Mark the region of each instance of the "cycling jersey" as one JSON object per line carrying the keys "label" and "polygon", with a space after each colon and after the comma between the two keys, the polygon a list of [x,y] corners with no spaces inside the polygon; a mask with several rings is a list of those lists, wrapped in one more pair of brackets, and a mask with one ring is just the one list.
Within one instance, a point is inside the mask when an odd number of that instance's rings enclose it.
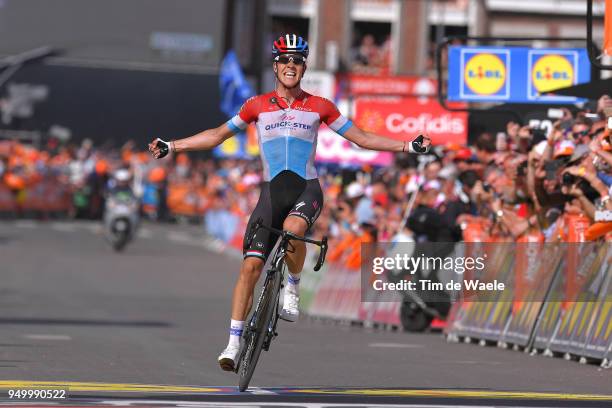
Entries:
{"label": "cycling jersey", "polygon": [[352,126],[352,122],[347,118],[341,115],[334,103],[326,99],[304,92],[289,106],[275,91],[269,93],[253,97],[246,101],[239,113],[226,123],[234,133],[242,132],[251,121],[256,123],[259,147],[264,171],[264,181],[270,181],[281,172],[285,170],[292,171],[304,179],[309,180],[317,178],[317,174],[314,163],[319,125],[323,122],[338,134],[343,135]]}

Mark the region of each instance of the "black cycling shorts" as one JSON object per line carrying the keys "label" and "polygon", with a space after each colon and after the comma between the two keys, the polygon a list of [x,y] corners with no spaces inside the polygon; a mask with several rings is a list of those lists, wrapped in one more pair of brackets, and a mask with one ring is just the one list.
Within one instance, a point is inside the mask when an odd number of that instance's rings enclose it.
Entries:
{"label": "black cycling shorts", "polygon": [[278,229],[282,229],[285,219],[289,216],[298,216],[305,220],[310,228],[318,217],[323,205],[323,195],[318,179],[306,180],[289,170],[285,170],[280,173],[269,182],[262,183],[260,195],[257,205],[249,220],[243,242],[243,252],[244,258],[252,256],[261,258],[265,261],[273,248],[278,236],[260,228],[256,233],[250,246],[246,247],[247,238],[251,225],[261,218],[264,225]]}

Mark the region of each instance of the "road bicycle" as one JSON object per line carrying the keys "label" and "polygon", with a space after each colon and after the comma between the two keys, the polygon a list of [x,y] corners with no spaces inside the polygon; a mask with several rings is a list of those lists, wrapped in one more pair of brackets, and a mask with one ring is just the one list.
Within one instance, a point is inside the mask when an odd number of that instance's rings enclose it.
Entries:
{"label": "road bicycle", "polygon": [[327,249],[327,236],[320,241],[300,237],[290,232],[269,227],[263,225],[263,221],[260,217],[251,227],[244,246],[249,248],[256,233],[261,228],[279,236],[276,244],[266,262],[263,269],[266,274],[265,280],[255,308],[249,319],[244,331],[242,345],[235,371],[239,376],[239,389],[242,393],[247,389],[257,364],[262,349],[268,351],[273,338],[277,336],[277,324],[280,317],[279,310],[279,299],[286,268],[285,258],[286,254],[292,252],[291,239],[320,246],[320,252],[314,270],[319,271],[324,262]]}

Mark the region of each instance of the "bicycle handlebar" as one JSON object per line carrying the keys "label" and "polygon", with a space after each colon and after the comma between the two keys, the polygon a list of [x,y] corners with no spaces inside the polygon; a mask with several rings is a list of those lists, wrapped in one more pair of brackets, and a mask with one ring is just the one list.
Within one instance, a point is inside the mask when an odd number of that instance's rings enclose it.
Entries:
{"label": "bicycle handlebar", "polygon": [[297,240],[316,245],[320,247],[320,251],[318,259],[314,269],[315,271],[319,271],[325,260],[326,253],[328,248],[327,237],[323,237],[322,241],[318,241],[303,237],[298,236],[288,231],[281,230],[263,225],[263,220],[260,216],[253,225],[252,223],[247,240],[245,243],[245,249],[251,246],[254,236],[258,229],[262,228],[268,231],[280,236],[284,239],[288,238],[293,240]]}

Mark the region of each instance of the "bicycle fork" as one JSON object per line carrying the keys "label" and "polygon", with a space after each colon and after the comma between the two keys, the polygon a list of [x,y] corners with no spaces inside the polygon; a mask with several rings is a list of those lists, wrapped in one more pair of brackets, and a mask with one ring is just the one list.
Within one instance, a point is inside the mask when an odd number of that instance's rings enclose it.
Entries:
{"label": "bicycle fork", "polygon": [[[280,291],[278,291],[276,297],[275,301],[273,304],[275,309],[273,319],[271,320],[266,333],[266,339],[263,345],[264,350],[269,351],[272,339],[278,336],[276,329],[279,318],[279,301]],[[282,289],[282,284],[281,287]]]}

